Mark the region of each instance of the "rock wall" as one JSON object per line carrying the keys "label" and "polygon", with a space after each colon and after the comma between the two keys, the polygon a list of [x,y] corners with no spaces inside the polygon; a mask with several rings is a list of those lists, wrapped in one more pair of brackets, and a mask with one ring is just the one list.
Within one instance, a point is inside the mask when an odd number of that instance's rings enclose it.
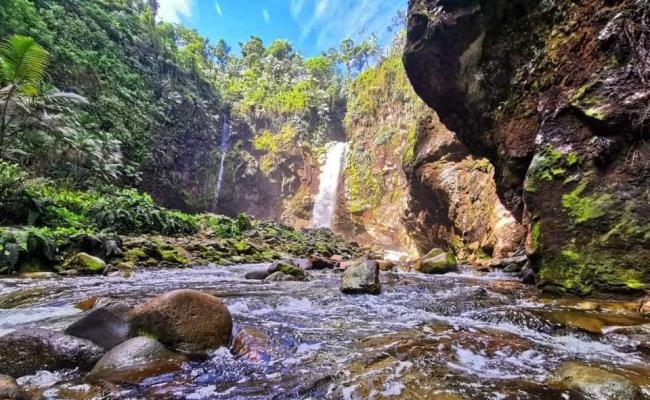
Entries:
{"label": "rock wall", "polygon": [[425,253],[434,247],[453,248],[464,259],[475,261],[495,257],[507,257],[523,247],[524,231],[502,204],[496,193],[493,168],[487,160],[471,156],[466,148],[415,95],[408,81],[399,57],[389,58],[378,66],[363,73],[352,85],[346,122],[350,148],[345,176],[344,190],[340,197],[336,230],[361,242],[401,250],[412,254]]}
{"label": "rock wall", "polygon": [[472,156],[464,145],[439,120],[435,113],[431,112],[418,121],[414,161],[405,168],[410,190],[407,208],[402,220],[421,253],[435,247],[452,247],[458,254],[459,258],[478,264],[486,259],[510,257],[523,249],[525,231],[510,212],[504,207],[496,192],[493,167],[487,159]]}
{"label": "rock wall", "polygon": [[595,291],[633,293],[641,291],[650,280],[650,147],[647,141],[650,121],[650,2],[643,0],[547,1],[413,0],[409,4],[408,28],[404,64],[415,91],[438,113],[442,122],[456,133],[472,154],[489,158],[495,166],[498,194],[512,214],[528,228],[527,251],[539,270],[538,278],[542,287],[555,292],[585,294]]}

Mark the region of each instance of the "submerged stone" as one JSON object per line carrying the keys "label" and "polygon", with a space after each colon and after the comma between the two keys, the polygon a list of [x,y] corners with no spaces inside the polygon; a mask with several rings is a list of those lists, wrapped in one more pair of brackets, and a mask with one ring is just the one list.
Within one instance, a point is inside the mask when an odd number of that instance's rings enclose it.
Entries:
{"label": "submerged stone", "polygon": [[7,400],[11,400],[26,399],[27,397],[12,377],[4,375],[0,375],[0,399]]}
{"label": "submerged stone", "polygon": [[559,367],[557,372],[556,379],[558,383],[570,389],[577,390],[590,399],[599,400],[640,400],[642,397],[640,390],[633,382],[623,376],[598,368],[575,362],[568,362]]}
{"label": "submerged stone", "polygon": [[276,282],[291,281],[295,281],[296,279],[294,276],[283,273],[285,272],[278,271],[273,273],[264,279],[265,282]]}
{"label": "submerged stone", "polygon": [[254,362],[269,361],[270,357],[268,353],[268,339],[265,334],[257,329],[249,327],[243,327],[236,333],[234,337],[231,352],[237,357],[242,357]]}
{"label": "submerged stone", "polygon": [[152,338],[139,336],[131,339],[115,347],[103,356],[89,374],[89,378],[96,380],[104,380],[117,383],[138,383],[146,378],[179,370],[182,363],[187,360],[185,356],[171,351],[166,348],[160,343]]}

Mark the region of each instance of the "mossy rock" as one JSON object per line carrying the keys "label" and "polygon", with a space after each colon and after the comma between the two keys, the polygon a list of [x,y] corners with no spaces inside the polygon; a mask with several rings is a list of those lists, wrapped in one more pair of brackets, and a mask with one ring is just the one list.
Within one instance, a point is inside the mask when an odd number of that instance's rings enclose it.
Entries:
{"label": "mossy rock", "polygon": [[145,252],[145,251],[139,248],[132,248],[125,252],[124,256],[124,260],[125,260],[129,262],[135,262],[144,261],[148,259],[149,258]]}
{"label": "mossy rock", "polygon": [[164,244],[158,246],[154,248],[153,253],[154,258],[158,260],[173,264],[182,265],[186,265],[191,262],[186,251],[182,247]]}
{"label": "mossy rock", "polygon": [[86,253],[81,252],[76,254],[62,266],[61,270],[75,270],[82,274],[100,274],[104,272],[107,266],[105,262],[101,259],[97,257],[92,256]]}
{"label": "mossy rock", "polygon": [[278,272],[282,272],[283,274],[288,275],[301,279],[305,277],[305,271],[298,267],[294,265],[290,264],[286,262],[275,262],[270,268],[269,266],[268,272],[271,274]]}
{"label": "mossy rock", "polygon": [[427,274],[443,274],[457,271],[457,261],[455,256],[451,253],[447,253],[443,252],[434,257],[426,258],[416,264],[416,269],[421,272]]}

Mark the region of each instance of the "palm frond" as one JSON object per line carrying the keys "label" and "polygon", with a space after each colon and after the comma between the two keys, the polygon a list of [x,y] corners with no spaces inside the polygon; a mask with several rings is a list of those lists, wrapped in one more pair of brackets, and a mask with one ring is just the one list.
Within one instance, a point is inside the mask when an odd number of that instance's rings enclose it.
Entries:
{"label": "palm frond", "polygon": [[30,37],[14,35],[0,45],[0,68],[2,71],[2,78],[5,82],[17,85],[22,93],[32,96],[38,94],[39,90],[49,59],[49,54],[43,47],[38,44]]}

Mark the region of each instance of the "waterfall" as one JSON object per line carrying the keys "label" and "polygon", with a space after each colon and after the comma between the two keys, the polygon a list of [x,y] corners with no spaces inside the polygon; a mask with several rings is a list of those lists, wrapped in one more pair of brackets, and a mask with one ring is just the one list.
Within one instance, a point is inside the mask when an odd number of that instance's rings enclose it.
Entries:
{"label": "waterfall", "polygon": [[212,210],[215,214],[217,211],[218,201],[221,189],[223,182],[225,161],[230,147],[231,129],[228,117],[225,117],[224,120],[222,133],[220,143],[220,150],[221,154],[219,170],[217,182],[215,189]]}
{"label": "waterfall", "polygon": [[336,207],[337,194],[341,172],[348,147],[347,143],[338,142],[331,145],[328,150],[326,156],[326,161],[321,170],[320,179],[319,192],[315,200],[311,224],[312,228],[330,228]]}

